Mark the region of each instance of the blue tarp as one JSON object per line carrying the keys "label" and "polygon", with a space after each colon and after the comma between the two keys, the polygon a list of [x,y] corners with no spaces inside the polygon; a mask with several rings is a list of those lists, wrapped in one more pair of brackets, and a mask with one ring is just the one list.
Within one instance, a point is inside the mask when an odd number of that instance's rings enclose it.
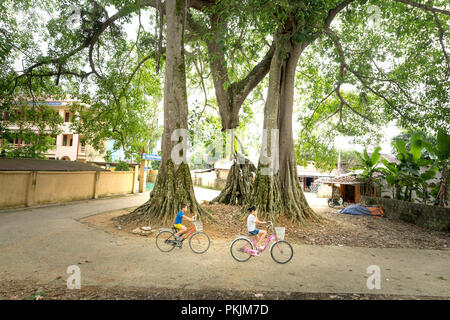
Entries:
{"label": "blue tarp", "polygon": [[355,205],[351,205],[339,211],[339,213],[342,213],[356,215],[371,215],[371,213],[369,209],[365,207],[360,205],[354,204]]}

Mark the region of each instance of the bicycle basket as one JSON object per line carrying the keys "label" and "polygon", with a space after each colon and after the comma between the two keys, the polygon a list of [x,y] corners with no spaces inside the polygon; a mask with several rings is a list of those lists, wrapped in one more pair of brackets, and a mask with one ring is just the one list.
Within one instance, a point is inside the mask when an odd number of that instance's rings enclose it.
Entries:
{"label": "bicycle basket", "polygon": [[278,240],[284,240],[285,232],[285,227],[275,227],[275,232]]}
{"label": "bicycle basket", "polygon": [[202,231],[203,231],[203,223],[200,221],[194,221],[193,223],[197,232]]}

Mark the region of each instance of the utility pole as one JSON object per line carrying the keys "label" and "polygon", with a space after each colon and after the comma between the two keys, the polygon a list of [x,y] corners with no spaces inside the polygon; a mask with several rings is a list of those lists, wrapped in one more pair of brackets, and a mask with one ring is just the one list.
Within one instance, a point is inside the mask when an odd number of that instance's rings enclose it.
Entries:
{"label": "utility pole", "polygon": [[342,150],[338,149],[338,156],[337,171],[337,175],[340,176],[341,174],[341,151]]}

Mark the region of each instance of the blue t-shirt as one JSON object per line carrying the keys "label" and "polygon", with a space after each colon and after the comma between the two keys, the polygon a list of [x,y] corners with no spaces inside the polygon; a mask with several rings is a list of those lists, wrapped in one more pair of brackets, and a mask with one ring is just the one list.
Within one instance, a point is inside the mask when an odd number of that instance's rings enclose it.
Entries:
{"label": "blue t-shirt", "polygon": [[175,225],[177,224],[181,224],[182,222],[182,218],[184,214],[183,211],[180,211],[177,215],[174,223]]}

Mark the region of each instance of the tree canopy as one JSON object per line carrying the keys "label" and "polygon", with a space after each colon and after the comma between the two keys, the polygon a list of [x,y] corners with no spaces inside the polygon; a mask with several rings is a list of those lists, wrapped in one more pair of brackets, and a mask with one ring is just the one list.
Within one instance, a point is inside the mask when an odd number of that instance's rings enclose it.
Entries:
{"label": "tree canopy", "polygon": [[[337,134],[354,137],[356,141],[374,145],[380,140],[382,129],[392,121],[401,127],[436,132],[440,130],[449,131],[449,80],[450,70],[448,30],[450,13],[447,1],[379,0],[248,0],[244,1],[176,0],[176,17],[182,17],[181,50],[179,60],[170,74],[180,78],[172,82],[189,89],[189,85],[199,86],[203,92],[202,103],[194,106],[185,122],[183,109],[172,109],[171,122],[178,113],[183,119],[178,122],[192,130],[192,125],[201,122],[215,133],[201,139],[217,137],[219,119],[223,130],[247,125],[242,119],[251,119],[252,110],[246,100],[268,74],[264,128],[280,130],[281,187],[301,203],[302,194],[294,190],[297,185],[286,177],[295,177],[295,153],[293,143],[297,139],[297,156],[301,159],[307,155],[314,161],[329,164],[336,153],[331,142]],[[71,95],[90,105],[89,112],[84,112],[75,105],[80,120],[74,125],[78,130],[89,132],[85,139],[98,146],[101,139],[112,138],[131,155],[146,135],[152,142],[157,138],[147,136],[154,124],[156,107],[161,98],[162,80],[158,71],[166,67],[168,44],[172,41],[167,32],[167,1],[153,0],[66,0],[20,1],[5,0],[0,5],[0,60],[2,71],[0,78],[0,101],[3,110],[13,110],[19,97],[30,103],[34,111],[43,112],[38,102],[50,96],[55,98]],[[294,96],[302,130],[294,140],[292,124]],[[137,29],[130,39],[128,30],[133,21],[137,21]],[[206,108],[218,111],[220,118],[203,112]],[[162,158],[167,159],[167,146],[163,146]],[[163,144],[171,142],[163,134]],[[263,191],[260,199],[270,199]],[[169,81],[164,80],[165,91]]]}

